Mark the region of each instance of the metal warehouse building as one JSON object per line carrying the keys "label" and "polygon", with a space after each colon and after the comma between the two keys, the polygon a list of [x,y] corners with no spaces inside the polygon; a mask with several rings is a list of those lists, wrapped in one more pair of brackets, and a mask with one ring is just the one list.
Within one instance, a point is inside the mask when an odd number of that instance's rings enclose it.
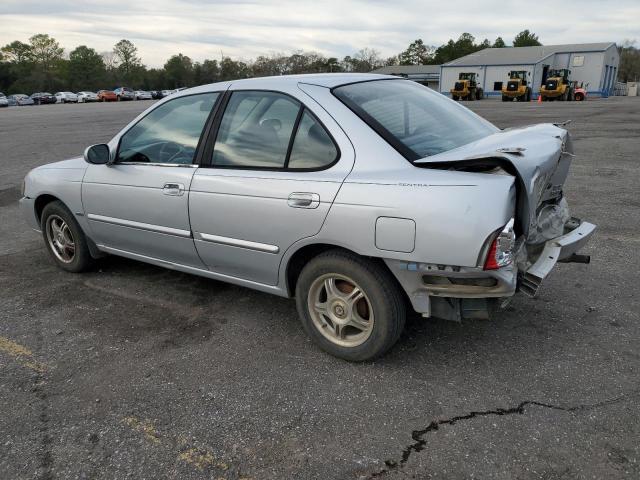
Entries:
{"label": "metal warehouse building", "polygon": [[399,76],[412,80],[429,87],[439,92],[440,78],[440,65],[394,65],[392,66],[386,66],[372,71],[372,73],[385,74]]}
{"label": "metal warehouse building", "polygon": [[508,73],[513,70],[523,70],[528,72],[528,80],[531,87],[533,98],[537,98],[541,84],[545,83],[548,71],[552,69],[567,69],[571,71],[570,80],[584,83],[589,93],[587,94],[606,97],[611,94],[615,85],[619,62],[619,54],[615,43],[591,43],[582,44],[497,48],[488,48],[455,60],[441,66],[440,85],[440,92],[448,94],[461,72],[476,72],[478,85],[482,87],[486,96],[501,96],[502,85],[508,80]]}

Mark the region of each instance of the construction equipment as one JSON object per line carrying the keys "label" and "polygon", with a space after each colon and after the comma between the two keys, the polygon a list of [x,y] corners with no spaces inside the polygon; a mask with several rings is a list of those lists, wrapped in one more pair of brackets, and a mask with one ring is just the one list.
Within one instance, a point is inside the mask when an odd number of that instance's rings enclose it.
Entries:
{"label": "construction equipment", "polygon": [[450,90],[453,100],[480,100],[484,98],[484,93],[482,88],[477,85],[475,72],[463,72],[459,74],[459,80],[454,84],[454,88]]}
{"label": "construction equipment", "polygon": [[527,81],[527,75],[531,74],[527,71],[509,71],[509,81],[501,89],[503,102],[516,100],[519,101],[524,101],[528,102],[531,101],[531,90]]}
{"label": "construction equipment", "polygon": [[540,91],[542,101],[547,101],[556,100],[565,101],[574,99],[574,85],[569,79],[571,71],[567,69],[556,69],[550,70],[544,85],[541,86]]}
{"label": "construction equipment", "polygon": [[580,84],[575,86],[574,91],[574,100],[577,101],[583,101],[586,99],[587,93],[587,89],[589,84],[584,84],[584,82],[580,82]]}

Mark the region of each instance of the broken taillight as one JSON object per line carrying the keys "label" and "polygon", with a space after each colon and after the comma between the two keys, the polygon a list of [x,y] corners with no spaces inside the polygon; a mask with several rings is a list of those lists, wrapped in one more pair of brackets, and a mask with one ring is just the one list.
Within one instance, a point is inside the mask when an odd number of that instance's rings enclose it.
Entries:
{"label": "broken taillight", "polygon": [[512,218],[496,236],[488,249],[487,257],[484,266],[484,270],[495,270],[510,265],[513,260],[513,250],[515,242],[514,219]]}

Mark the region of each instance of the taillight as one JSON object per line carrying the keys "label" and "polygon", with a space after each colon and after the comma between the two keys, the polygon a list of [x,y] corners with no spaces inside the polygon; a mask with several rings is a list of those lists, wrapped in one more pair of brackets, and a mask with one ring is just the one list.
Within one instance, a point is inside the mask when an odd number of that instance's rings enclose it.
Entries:
{"label": "taillight", "polygon": [[513,261],[514,254],[513,250],[515,242],[515,233],[513,228],[514,224],[514,219],[511,219],[497,235],[494,239],[489,248],[484,266],[484,270],[495,270],[510,265]]}

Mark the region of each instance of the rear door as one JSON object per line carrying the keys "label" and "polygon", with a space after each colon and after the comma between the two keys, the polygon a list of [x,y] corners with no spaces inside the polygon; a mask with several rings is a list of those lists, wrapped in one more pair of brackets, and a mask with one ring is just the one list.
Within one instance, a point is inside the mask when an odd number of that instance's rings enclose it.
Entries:
{"label": "rear door", "polygon": [[203,160],[206,164],[194,174],[189,199],[191,225],[197,250],[204,263],[214,272],[269,285],[277,285],[279,264],[284,253],[295,241],[317,234],[344,179],[352,168],[354,156],[350,142],[335,122],[318,104],[296,89],[290,93],[258,90],[236,90],[227,93],[225,111],[220,117]]}
{"label": "rear door", "polygon": [[91,165],[87,168],[82,187],[82,201],[94,240],[103,247],[188,266],[203,267],[194,246],[189,222],[188,201],[189,188],[197,166],[194,162],[195,154],[207,120],[220,93],[210,92],[179,97],[162,104],[150,112],[121,136],[119,141],[116,162],[111,165]]}

